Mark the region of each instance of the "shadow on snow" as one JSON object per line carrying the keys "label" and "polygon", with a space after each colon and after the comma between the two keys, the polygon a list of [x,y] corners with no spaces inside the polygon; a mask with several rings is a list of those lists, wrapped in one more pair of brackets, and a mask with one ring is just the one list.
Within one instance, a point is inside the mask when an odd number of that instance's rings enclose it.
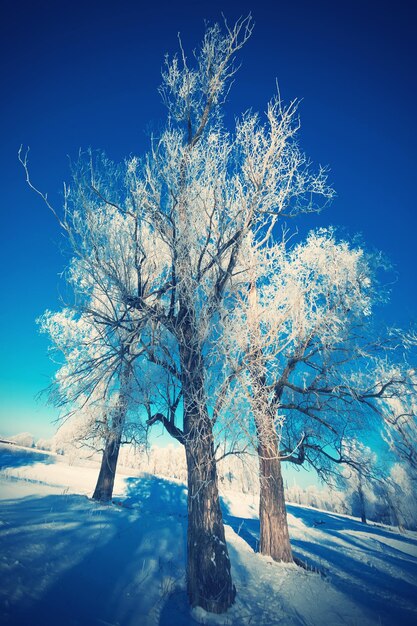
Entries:
{"label": "shadow on snow", "polygon": [[[185,570],[187,507],[185,485],[149,475],[126,479],[127,491],[125,498],[115,500],[114,506],[102,506],[80,496],[52,495],[3,501],[0,546],[3,564],[1,621],[10,626],[37,624],[44,626],[144,626],[158,624],[162,626],[189,626],[197,623],[190,616],[185,590]],[[370,526],[333,514],[288,504],[288,512],[297,519],[289,527],[294,554],[309,565],[322,571],[341,592],[354,599],[365,611],[369,609],[383,616],[383,623],[410,625],[415,623],[415,613],[408,608],[416,599],[417,560],[406,553],[411,541],[382,528]],[[259,520],[233,516],[223,502],[224,520],[255,552],[258,548]],[[39,461],[39,454],[29,452],[24,463]],[[404,547],[404,552],[380,542],[384,539]]]}
{"label": "shadow on snow", "polygon": [[0,548],[3,560],[8,564],[7,574],[4,578],[0,621],[11,626],[37,624],[44,626],[102,626],[159,624],[163,626],[195,624],[190,616],[184,588],[186,537],[186,499],[184,486],[153,477],[129,478],[127,497],[111,506],[102,506],[79,496],[52,495],[3,501]]}
{"label": "shadow on snow", "polygon": [[[339,515],[287,504],[287,510],[290,515],[289,526],[292,547],[295,556],[312,568],[320,572],[331,581],[337,589],[352,598],[366,610],[370,609],[383,615],[383,623],[408,625],[412,626],[416,625],[416,613],[406,606],[413,605],[417,611],[417,559],[406,553],[410,543],[407,538],[380,527],[365,524]],[[259,548],[259,519],[246,519],[231,515],[227,506],[223,504],[224,521],[256,552]],[[383,539],[394,540],[404,547],[404,552],[384,543]],[[291,515],[301,521],[304,527],[301,531],[296,527],[291,528]],[[364,540],[363,533],[371,537]],[[395,594],[397,601],[393,603],[392,598]]]}
{"label": "shadow on snow", "polygon": [[31,465],[38,463],[51,464],[55,463],[55,458],[46,452],[31,451],[30,449],[25,449],[0,445],[0,470]]}

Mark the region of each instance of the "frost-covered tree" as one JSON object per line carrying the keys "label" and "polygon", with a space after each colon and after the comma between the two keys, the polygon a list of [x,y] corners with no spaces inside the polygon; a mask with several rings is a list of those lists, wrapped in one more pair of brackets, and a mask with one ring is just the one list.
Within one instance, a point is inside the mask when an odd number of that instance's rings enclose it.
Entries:
{"label": "frost-covered tree", "polygon": [[34,447],[34,439],[33,435],[27,432],[23,432],[13,436],[9,438],[11,442],[12,442],[19,446],[30,448]]}
{"label": "frost-covered tree", "polygon": [[[363,250],[336,240],[333,230],[321,230],[309,234],[307,241],[290,248],[285,241],[265,249],[252,248],[253,267],[250,287],[238,293],[239,304],[224,323],[225,351],[246,398],[247,414],[252,415],[255,426],[254,438],[259,457],[260,475],[260,550],[278,560],[292,561],[286,518],[281,462],[308,463],[323,473],[329,468],[329,463],[346,463],[352,460],[344,441],[355,432],[364,417],[358,409],[363,399],[357,396],[356,371],[359,361],[364,362],[371,348],[363,328],[370,313],[373,296],[371,267]],[[242,410],[244,429],[250,434],[250,426]]]}
{"label": "frost-covered tree", "polygon": [[[390,449],[403,464],[408,467],[411,479],[417,482],[417,371],[405,361],[401,363],[392,363],[387,360],[380,359],[376,362],[374,372],[372,393],[378,397],[378,408],[384,420],[383,436],[388,444]],[[407,343],[405,336],[401,333],[400,337]]]}
{"label": "frost-covered tree", "polygon": [[409,468],[405,464],[395,463],[392,467],[386,482],[387,490],[387,497],[391,510],[392,520],[402,531],[406,528],[417,529],[417,505],[415,495],[415,485],[413,479],[410,475]]}
{"label": "frost-covered tree", "polygon": [[[164,264],[162,242],[156,242],[148,224],[130,213],[126,200],[128,191],[121,181],[121,170],[99,155],[88,154],[82,156],[74,167],[72,187],[65,189],[64,215],[59,221],[67,237],[72,255],[67,275],[67,281],[73,292],[73,303],[56,313],[46,312],[40,320],[41,330],[48,334],[55,348],[63,357],[63,362],[55,376],[50,395],[52,402],[64,410],[65,435],[103,451],[102,464],[93,498],[103,502],[111,500],[119,451],[123,435],[135,436],[127,419],[130,404],[145,402],[146,398],[141,392],[142,384],[139,380],[140,360],[145,351],[144,344],[152,334],[146,319],[137,303],[137,299],[152,294],[154,273]],[[98,188],[104,187],[125,208],[105,200]],[[21,159],[27,171],[26,157]]]}
{"label": "frost-covered tree", "polygon": [[299,125],[294,104],[285,108],[277,97],[268,106],[265,123],[255,114],[247,113],[239,120],[233,133],[228,133],[221,125],[220,107],[230,78],[234,73],[233,58],[251,33],[250,19],[240,21],[223,35],[218,26],[208,29],[192,68],[183,52],[179,60],[167,61],[162,91],[170,111],[171,121],[154,146],[143,168],[138,165],[135,175],[137,180],[133,193],[139,205],[147,207],[149,218],[170,249],[170,273],[161,277],[158,306],[148,307],[149,315],[175,338],[178,374],[181,386],[182,424],[172,427],[175,416],[170,420],[162,415],[155,415],[149,423],[161,420],[185,447],[188,471],[188,494],[189,502],[187,586],[191,604],[216,612],[223,611],[232,603],[234,596],[218,494],[214,434],[213,430],[222,405],[224,380],[220,376],[214,397],[207,394],[211,376],[218,371],[217,346],[221,340],[221,321],[227,313],[236,285],[248,280],[247,251],[254,240],[259,248],[267,242],[279,215],[314,209],[316,196],[329,194],[323,170],[313,175],[294,138]]}
{"label": "frost-covered tree", "polygon": [[52,449],[53,444],[51,439],[39,438],[36,442],[36,448],[40,450],[49,451],[53,450]]}
{"label": "frost-covered tree", "polygon": [[352,515],[356,515],[359,513],[362,523],[366,524],[369,510],[376,499],[373,488],[376,479],[381,479],[379,468],[377,466],[377,459],[376,455],[370,448],[359,441],[354,439],[351,439],[344,443],[343,457],[345,460],[341,470],[341,474],[339,482],[342,482],[347,498],[351,500]]}
{"label": "frost-covered tree", "polygon": [[93,498],[102,502],[111,502],[119,450],[126,423],[134,358],[130,349],[120,337],[116,341],[114,334],[110,343],[108,335],[93,316],[87,315],[85,310],[79,315],[71,309],[67,309],[55,314],[47,312],[41,320],[42,330],[48,333],[55,346],[64,356],[64,363],[57,372],[51,390],[50,399],[64,411],[61,429],[61,439],[88,446],[96,450],[102,450],[102,462]]}

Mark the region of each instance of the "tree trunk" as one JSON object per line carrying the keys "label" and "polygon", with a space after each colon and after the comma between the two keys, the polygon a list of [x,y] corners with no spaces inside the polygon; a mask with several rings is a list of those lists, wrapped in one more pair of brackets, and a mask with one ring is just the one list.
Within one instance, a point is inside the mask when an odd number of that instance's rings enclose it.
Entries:
{"label": "tree trunk", "polygon": [[107,503],[111,502],[122,435],[128,407],[128,387],[130,376],[130,365],[128,362],[124,367],[121,375],[119,397],[117,405],[115,408],[110,430],[106,438],[99,475],[92,499],[103,503]]}
{"label": "tree trunk", "polygon": [[187,587],[190,604],[194,606],[199,606],[208,611],[216,613],[221,613],[227,610],[233,603],[236,592],[232,582],[230,561],[226,544],[223,521],[220,505],[217,482],[217,474],[212,441],[209,436],[209,441],[186,446],[188,481]]}
{"label": "tree trunk", "polygon": [[[271,403],[266,382],[266,358],[262,351],[262,335],[257,314],[257,290],[255,280],[251,284],[248,299],[250,306],[248,314],[248,321],[251,333],[252,361],[249,368],[252,386],[252,407],[256,428],[258,447],[260,494],[259,514],[260,524],[260,553],[270,556],[276,561],[293,562],[292,553],[289,536],[285,503],[284,490],[279,453],[279,442],[274,421],[274,415],[279,403],[283,388],[275,393],[275,400]],[[289,368],[286,377],[291,372]]]}
{"label": "tree trunk", "polygon": [[103,451],[102,461],[98,478],[94,493],[92,498],[102,503],[109,503],[112,499],[117,463],[119,453],[121,438],[121,430],[118,429],[113,432],[113,428],[106,440],[105,447]]}
{"label": "tree trunk", "polygon": [[292,562],[293,559],[289,536],[285,503],[284,490],[279,453],[278,439],[272,418],[268,415],[262,424],[257,423],[259,464],[260,496],[259,512],[260,524],[260,553],[271,556],[275,561]]}
{"label": "tree trunk", "polygon": [[227,610],[233,603],[236,591],[232,582],[230,561],[226,544],[223,520],[220,505],[212,426],[205,401],[203,368],[201,352],[186,341],[180,350],[184,409],[184,433],[188,478],[188,520],[187,543],[187,590],[191,606],[199,606],[210,612],[221,613]]}

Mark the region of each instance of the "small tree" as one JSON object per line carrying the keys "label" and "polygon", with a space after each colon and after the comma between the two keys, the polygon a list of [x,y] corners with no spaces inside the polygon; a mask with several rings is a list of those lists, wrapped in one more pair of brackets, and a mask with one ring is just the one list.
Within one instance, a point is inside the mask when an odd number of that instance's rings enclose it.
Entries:
{"label": "small tree", "polygon": [[415,496],[415,489],[414,482],[406,465],[395,463],[392,467],[386,481],[387,493],[387,497],[390,505],[393,521],[398,527],[402,533],[407,528],[415,530],[417,527],[417,506]]}
{"label": "small tree", "polygon": [[115,346],[106,342],[101,329],[97,329],[95,322],[91,323],[67,309],[57,314],[46,313],[41,320],[41,328],[49,334],[56,347],[64,353],[65,360],[63,365],[57,372],[51,390],[50,397],[53,402],[64,409],[65,413],[61,420],[66,426],[66,438],[83,445],[102,450],[102,462],[93,498],[103,503],[111,501],[119,450],[126,423],[127,414],[130,397],[129,388],[133,374],[133,359],[128,350],[121,356],[115,350]]}
{"label": "small tree", "polygon": [[[142,222],[140,227],[127,208],[122,211],[116,204],[107,202],[97,188],[105,185],[108,193],[117,187],[117,201],[125,200],[120,170],[102,156],[90,153],[81,156],[73,171],[73,184],[71,189],[64,187],[64,216],[59,222],[66,235],[73,255],[67,275],[67,280],[74,293],[74,304],[57,313],[48,312],[40,319],[41,329],[49,335],[57,351],[64,356],[63,366],[58,370],[49,397],[55,405],[65,409],[64,420],[72,419],[75,413],[77,428],[71,428],[75,440],[103,449],[101,468],[93,498],[102,502],[111,502],[118,456],[123,435],[126,431],[128,410],[133,396],[133,383],[139,358],[145,351],[141,343],[148,337],[147,323],[139,307],[130,305],[132,300],[136,303],[138,297],[146,297],[152,290],[152,274],[158,266],[154,253],[155,241],[147,224]],[[20,156],[30,183],[26,157]],[[43,196],[53,212],[57,214],[44,195]],[[102,176],[107,176],[105,184]]]}
{"label": "small tree", "polygon": [[372,493],[373,484],[381,480],[380,472],[376,462],[377,461],[376,454],[361,442],[355,439],[351,439],[345,443],[345,447],[343,454],[345,460],[341,470],[340,482],[344,485],[346,491],[350,496],[352,501],[351,505],[354,516],[358,510],[362,523],[366,524],[371,501],[375,501],[376,497]]}
{"label": "small tree", "polygon": [[[378,408],[383,418],[383,436],[388,444],[390,449],[395,455],[409,470],[409,474],[412,480],[417,481],[417,371],[405,361],[401,363],[391,363],[387,360],[379,359],[375,366],[373,379],[375,392],[378,396]],[[407,335],[400,333],[399,337],[407,346],[408,340]],[[393,335],[397,340],[398,331]],[[390,382],[386,386],[386,381]]]}

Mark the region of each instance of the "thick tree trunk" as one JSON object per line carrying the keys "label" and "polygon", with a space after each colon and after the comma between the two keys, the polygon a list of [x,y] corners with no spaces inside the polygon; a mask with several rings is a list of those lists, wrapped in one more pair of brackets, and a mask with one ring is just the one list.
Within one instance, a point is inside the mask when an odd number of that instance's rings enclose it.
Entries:
{"label": "thick tree trunk", "polygon": [[233,603],[236,592],[232,582],[230,561],[225,540],[224,528],[218,492],[216,467],[212,441],[208,442],[186,445],[186,450],[188,473],[188,511],[187,558],[187,587],[190,604],[194,606],[199,606],[210,612],[221,613],[227,610]]}
{"label": "thick tree trunk", "polygon": [[289,536],[285,504],[283,483],[281,469],[281,461],[277,457],[269,459],[266,452],[262,451],[259,458],[260,470],[260,504],[259,508],[260,524],[260,553],[270,556],[277,561],[292,562],[293,559]]}
{"label": "thick tree trunk", "polygon": [[187,543],[187,590],[191,606],[199,606],[208,611],[215,613],[221,613],[227,610],[233,603],[236,591],[232,582],[230,561],[226,544],[223,520],[220,505],[212,428],[212,424],[208,414],[204,390],[204,379],[201,352],[186,341],[181,350],[182,383],[184,407],[184,435],[188,475],[188,520]]}
{"label": "thick tree trunk", "polygon": [[275,561],[292,562],[293,559],[289,536],[282,475],[279,454],[278,438],[272,418],[268,415],[264,419],[262,424],[257,423],[258,439],[260,493],[259,515],[260,521],[260,553],[271,556]]}

